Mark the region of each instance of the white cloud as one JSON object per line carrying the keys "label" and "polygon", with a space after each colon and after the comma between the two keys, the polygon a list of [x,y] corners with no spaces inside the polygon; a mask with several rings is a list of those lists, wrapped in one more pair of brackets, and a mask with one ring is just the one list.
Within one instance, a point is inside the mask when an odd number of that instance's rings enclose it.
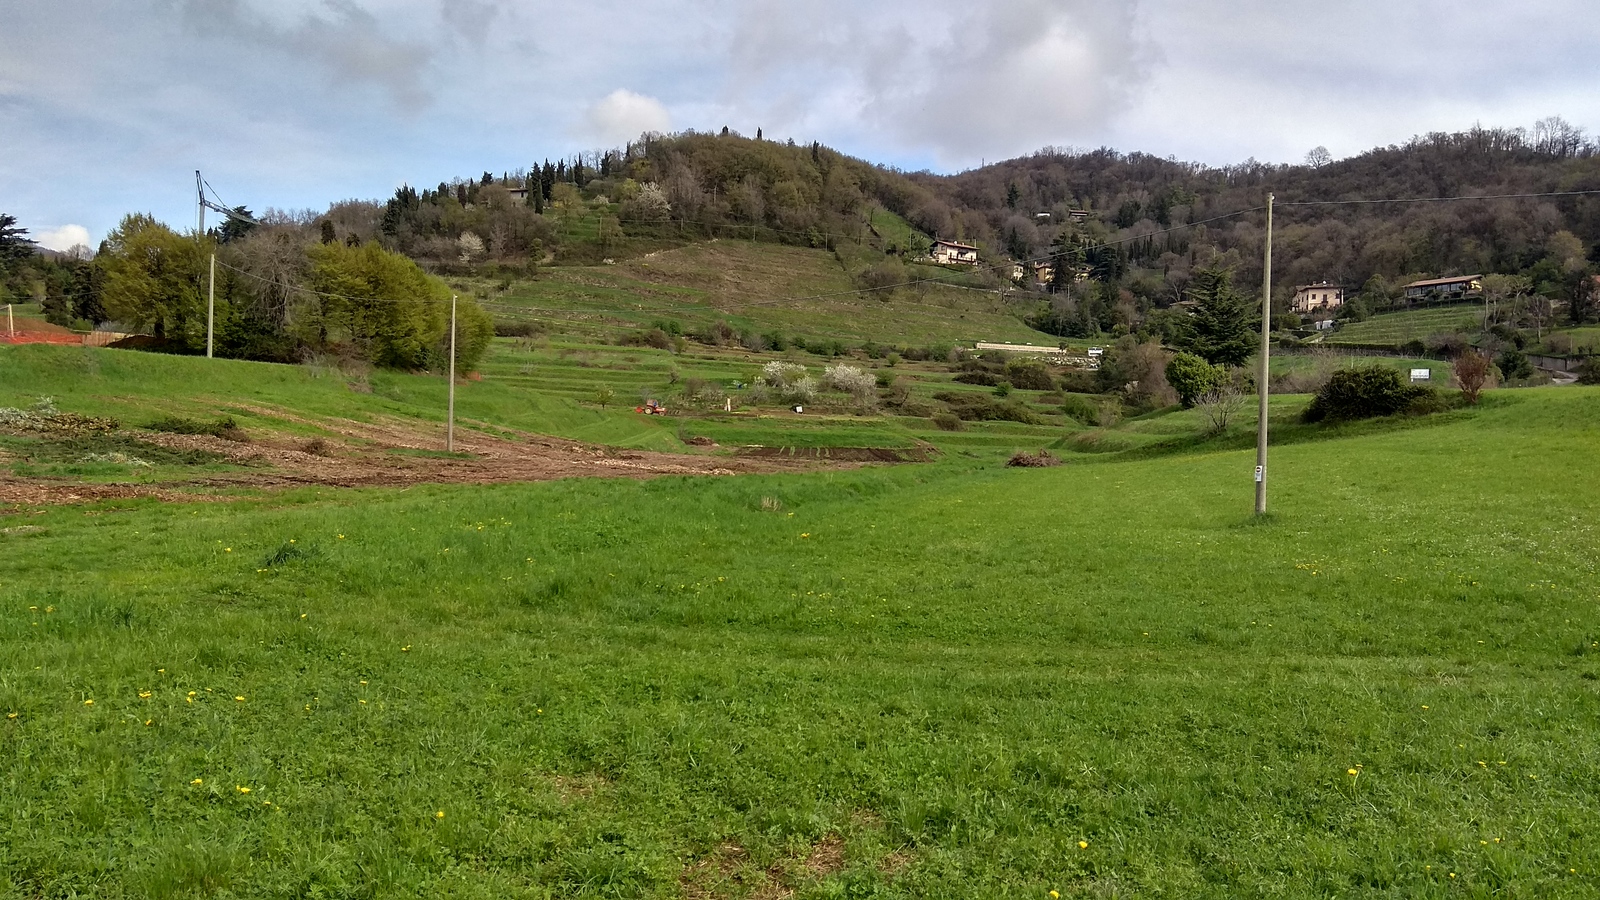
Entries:
{"label": "white cloud", "polygon": [[619,145],[637,138],[644,132],[667,132],[671,126],[670,114],[658,99],[623,89],[618,89],[591,106],[585,113],[582,132],[583,136],[606,146]]}
{"label": "white cloud", "polygon": [[47,249],[64,252],[76,246],[91,247],[89,231],[84,226],[69,224],[61,227],[40,232],[36,239],[38,244]]}

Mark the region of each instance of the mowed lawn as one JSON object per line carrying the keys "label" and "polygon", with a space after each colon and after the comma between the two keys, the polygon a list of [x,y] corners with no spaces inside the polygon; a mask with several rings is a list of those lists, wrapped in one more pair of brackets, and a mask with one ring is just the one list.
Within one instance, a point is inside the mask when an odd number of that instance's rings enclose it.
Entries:
{"label": "mowed lawn", "polygon": [[1600,893],[1600,469],[1600,389],[1494,393],[1483,409],[1401,429],[1283,447],[1272,456],[1270,519],[1252,521],[1249,451],[1017,470],[966,461],[799,476],[302,492],[188,506],[138,502],[17,512],[0,524],[0,897],[913,897],[1593,897]]}

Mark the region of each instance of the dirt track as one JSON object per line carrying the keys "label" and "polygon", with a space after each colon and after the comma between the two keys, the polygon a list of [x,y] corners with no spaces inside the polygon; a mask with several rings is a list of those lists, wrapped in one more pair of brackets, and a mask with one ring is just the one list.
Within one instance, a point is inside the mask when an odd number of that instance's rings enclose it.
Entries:
{"label": "dirt track", "polygon": [[669,475],[729,475],[855,467],[860,462],[811,458],[726,456],[712,451],[684,454],[620,449],[531,434],[500,437],[460,427],[456,430],[456,458],[442,455],[443,430],[399,419],[370,423],[335,420],[302,420],[280,409],[263,408],[258,411],[281,420],[302,422],[337,436],[318,439],[253,434],[247,443],[207,436],[137,433],[138,439],[174,450],[206,450],[249,469],[165,482],[92,483],[68,479],[26,479],[0,474],[0,505],[40,505],[88,502],[129,497],[192,501],[233,493],[232,489],[271,488],[323,485],[339,487],[402,486],[425,483],[487,484],[552,480],[575,477],[648,478]]}

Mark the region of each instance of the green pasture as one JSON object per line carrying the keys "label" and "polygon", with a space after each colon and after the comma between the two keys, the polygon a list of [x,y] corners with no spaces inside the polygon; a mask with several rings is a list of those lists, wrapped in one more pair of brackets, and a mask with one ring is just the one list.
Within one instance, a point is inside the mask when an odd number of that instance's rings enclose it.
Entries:
{"label": "green pasture", "polygon": [[[1056,469],[1006,470],[992,457],[808,475],[283,492],[198,504],[134,501],[11,511],[0,519],[0,889],[3,897],[872,897],[1596,897],[1600,889],[1600,632],[1597,620],[1600,389],[1568,388],[1490,394],[1480,409],[1338,430],[1288,427],[1270,462],[1271,516],[1253,520],[1249,429],[1179,452],[1083,455]],[[59,393],[108,412],[150,402],[163,391],[261,394],[381,415],[432,396],[397,377],[406,400],[352,392],[299,369],[172,369],[143,399],[116,397],[106,366],[135,366],[109,351],[91,373],[80,358],[58,362]],[[1126,422],[1126,429],[1181,434],[1179,412]],[[489,379],[462,393],[521,397]]]}
{"label": "green pasture", "polygon": [[1345,368],[1379,365],[1408,372],[1413,369],[1428,369],[1430,373],[1429,383],[1437,387],[1447,387],[1453,375],[1453,365],[1447,361],[1433,359],[1375,356],[1363,355],[1358,352],[1340,351],[1335,348],[1295,353],[1275,351],[1268,362],[1272,376],[1321,370],[1330,371]]}
{"label": "green pasture", "polygon": [[[737,330],[839,340],[855,346],[867,341],[905,346],[955,342],[998,341],[1034,342],[1051,338],[1025,326],[1014,309],[993,292],[931,284],[885,297],[863,294],[839,258],[825,250],[721,239],[619,260],[613,265],[543,269],[536,278],[503,281],[457,280],[456,285],[490,303],[490,310],[501,320],[541,322],[558,333],[611,340],[628,329],[646,329],[660,321],[675,321],[690,331],[724,321]],[[937,267],[909,266],[909,278],[936,278],[963,285],[973,280],[970,275]],[[868,264],[851,250],[846,255],[858,269]]]}
{"label": "green pasture", "polygon": [[1325,338],[1329,345],[1353,343],[1398,345],[1411,340],[1424,340],[1436,334],[1477,330],[1483,321],[1483,309],[1481,305],[1465,304],[1411,310],[1375,315],[1363,321],[1346,323],[1343,327]]}

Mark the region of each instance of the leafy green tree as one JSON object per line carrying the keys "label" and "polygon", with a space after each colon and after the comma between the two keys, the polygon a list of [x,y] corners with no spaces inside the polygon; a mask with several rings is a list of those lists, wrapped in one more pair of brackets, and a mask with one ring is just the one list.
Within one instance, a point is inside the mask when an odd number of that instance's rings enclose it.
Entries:
{"label": "leafy green tree", "polygon": [[1178,352],[1168,362],[1164,370],[1168,382],[1177,393],[1181,404],[1186,408],[1192,408],[1200,398],[1226,380],[1226,370],[1211,364],[1201,357],[1189,352]]}
{"label": "leafy green tree", "polygon": [[1197,304],[1188,324],[1187,334],[1178,346],[1203,358],[1210,363],[1228,368],[1244,365],[1252,357],[1257,343],[1260,320],[1252,305],[1232,287],[1230,270],[1220,268],[1207,268],[1194,272],[1187,294]]}
{"label": "leafy green tree", "polygon": [[146,213],[128,215],[108,236],[95,262],[104,273],[102,299],[108,317],[139,329],[150,329],[155,336],[192,351],[204,344],[205,308],[200,294],[201,274],[208,243],[181,236]]}
{"label": "leafy green tree", "polygon": [[[347,350],[382,367],[412,370],[443,367],[447,363],[450,291],[443,283],[423,272],[413,261],[371,243],[354,248],[339,244],[315,246],[310,252],[312,261],[310,286],[315,292],[313,306],[294,325],[310,343],[334,350]],[[486,350],[493,335],[493,320],[471,299],[458,302],[457,369],[470,369]]]}

